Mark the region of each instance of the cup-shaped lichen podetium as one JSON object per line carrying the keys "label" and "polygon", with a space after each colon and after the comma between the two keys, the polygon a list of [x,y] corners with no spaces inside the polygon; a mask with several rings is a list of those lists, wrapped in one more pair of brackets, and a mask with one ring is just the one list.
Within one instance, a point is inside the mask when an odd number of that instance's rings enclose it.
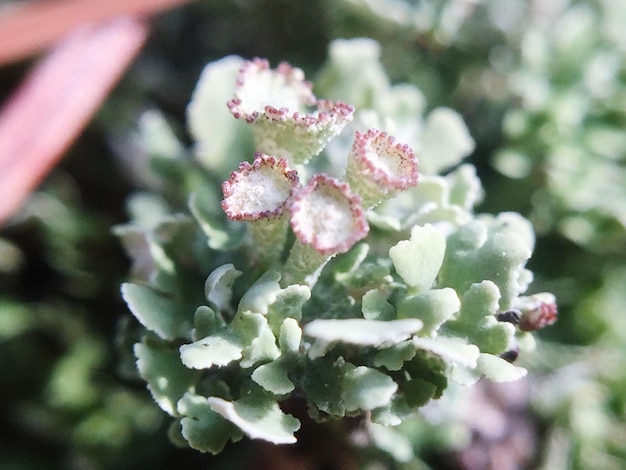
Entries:
{"label": "cup-shaped lichen podetium", "polygon": [[417,159],[408,145],[397,143],[393,137],[384,132],[375,129],[371,129],[364,133],[357,131],[348,158],[346,173],[346,178],[351,188],[361,196],[363,208],[369,209],[386,199],[394,197],[398,193],[416,185],[418,180],[418,166]]}
{"label": "cup-shaped lichen podetium", "polygon": [[352,120],[354,107],[343,103],[317,99],[312,92],[312,83],[305,81],[303,71],[284,62],[280,63],[276,69],[271,69],[268,61],[257,58],[244,63],[238,76],[234,97],[226,104],[235,118],[244,120],[253,126],[255,141],[255,148],[266,153],[286,158],[292,164],[303,164],[312,157],[320,153],[330,139],[340,133],[347,123]]}
{"label": "cup-shaped lichen podetium", "polygon": [[299,179],[296,171],[290,169],[285,160],[257,152],[252,163],[244,162],[240,164],[237,170],[232,172],[229,179],[222,184],[224,198],[222,202],[222,207],[229,219],[236,221],[248,221],[249,242],[253,265],[262,262],[270,264],[278,259],[284,247],[288,225],[287,208],[294,191],[299,185]]}
{"label": "cup-shaped lichen podetium", "polygon": [[296,283],[304,283],[312,287],[315,283],[323,267],[334,255],[348,251],[355,243],[367,235],[369,228],[361,203],[361,197],[351,191],[348,184],[323,174],[318,174],[313,176],[307,185],[295,193],[291,207],[291,226],[296,237],[283,271],[283,281],[285,285]]}

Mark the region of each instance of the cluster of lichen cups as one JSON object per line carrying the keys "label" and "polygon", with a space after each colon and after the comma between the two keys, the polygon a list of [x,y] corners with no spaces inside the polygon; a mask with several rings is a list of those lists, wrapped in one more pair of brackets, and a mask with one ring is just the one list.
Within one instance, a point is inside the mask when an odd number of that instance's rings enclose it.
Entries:
{"label": "cluster of lichen cups", "polygon": [[[393,137],[375,129],[363,133],[356,130],[343,181],[324,174],[313,174],[306,185],[301,185],[297,171],[289,166],[301,166],[321,151],[328,140],[339,133],[352,118],[353,108],[347,104],[316,99],[312,94],[310,83],[304,81],[302,72],[284,63],[272,71],[266,61],[256,59],[245,64],[240,71],[236,96],[227,104],[234,116],[254,126],[257,146],[274,154],[256,152],[253,163],[243,162],[222,185],[224,196],[222,207],[231,220],[248,222],[249,245],[253,262],[271,266],[278,260],[283,250],[289,223],[296,237],[282,272],[283,284],[304,283],[312,287],[326,262],[335,255],[347,251],[368,234],[369,228],[365,212],[384,200],[418,183],[417,159],[409,146],[396,143]],[[255,88],[254,102],[249,104],[248,82],[261,81],[261,77],[270,84],[264,89],[269,96],[281,95],[282,103],[297,107],[293,113],[285,106],[259,105],[259,90]],[[317,105],[314,113],[301,113],[302,107]],[[283,97],[289,90],[292,101]]]}

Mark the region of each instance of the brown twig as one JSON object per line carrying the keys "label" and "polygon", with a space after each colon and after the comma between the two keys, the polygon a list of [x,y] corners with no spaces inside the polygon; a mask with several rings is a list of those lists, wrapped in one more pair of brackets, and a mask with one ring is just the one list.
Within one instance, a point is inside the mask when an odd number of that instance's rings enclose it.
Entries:
{"label": "brown twig", "polygon": [[148,28],[142,21],[128,17],[121,17],[100,25],[83,25],[55,47],[33,70],[9,100],[0,114],[0,223],[7,219],[17,208],[28,194],[43,178],[83,128],[140,49],[147,36]]}
{"label": "brown twig", "polygon": [[192,0],[32,0],[14,4],[10,4],[0,8],[0,65],[17,60],[37,52],[59,40],[79,25],[85,23],[101,23],[120,15],[144,16],[189,2]]}

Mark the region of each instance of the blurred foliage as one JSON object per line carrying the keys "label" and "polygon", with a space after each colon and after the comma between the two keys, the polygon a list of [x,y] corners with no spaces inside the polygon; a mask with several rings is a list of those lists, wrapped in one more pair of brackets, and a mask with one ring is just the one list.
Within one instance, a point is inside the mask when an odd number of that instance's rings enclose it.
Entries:
{"label": "blurred foliage", "polygon": [[[157,18],[149,44],[80,141],[11,223],[0,231],[0,369],[4,373],[0,417],[0,468],[127,468],[145,465],[167,468],[173,464],[218,465],[216,459],[176,449],[166,443],[161,418],[142,385],[115,367],[119,359],[113,340],[119,317],[126,315],[117,288],[127,271],[127,263],[109,228],[125,219],[123,202],[129,192],[151,184],[127,171],[141,156],[129,132],[146,109],[155,107],[165,113],[178,136],[186,142],[184,110],[204,64],[227,54],[267,57],[273,64],[284,59],[302,67],[309,74],[319,69],[331,38],[369,36],[382,44],[382,60],[393,82],[403,81],[418,85],[432,107],[448,105],[462,113],[478,146],[472,156],[488,196],[481,208],[485,211],[517,210],[532,220],[539,234],[530,267],[535,273],[535,289],[553,291],[559,300],[560,322],[542,333],[537,352],[523,364],[531,370],[527,397],[517,397],[513,405],[488,388],[476,387],[478,419],[472,420],[467,401],[460,396],[425,411],[423,423],[403,430],[410,443],[435,468],[487,468],[494,455],[517,456],[505,438],[529,426],[539,436],[530,452],[530,468],[623,468],[626,457],[626,379],[624,375],[626,291],[625,176],[624,72],[626,4],[611,0],[429,0],[309,1],[238,0],[195,3]],[[274,463],[272,450],[257,448],[219,456],[222,468],[241,468],[242,462],[260,456]],[[26,64],[16,64],[1,72],[2,97],[22,76]],[[488,411],[501,433],[490,433],[478,425]],[[345,462],[334,448],[334,462]]]}

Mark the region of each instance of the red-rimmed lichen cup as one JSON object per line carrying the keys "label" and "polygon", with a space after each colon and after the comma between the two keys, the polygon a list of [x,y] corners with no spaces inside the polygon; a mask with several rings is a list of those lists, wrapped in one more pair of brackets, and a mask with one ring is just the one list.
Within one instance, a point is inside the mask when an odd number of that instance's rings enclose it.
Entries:
{"label": "red-rimmed lichen cup", "polygon": [[265,60],[256,58],[245,63],[239,73],[235,95],[227,104],[234,117],[245,121],[253,126],[256,148],[263,152],[288,159],[290,163],[305,163],[312,157],[320,153],[330,139],[338,134],[353,117],[354,108],[344,103],[325,100],[317,100],[311,90],[311,83],[305,80],[303,71],[283,62],[275,69],[271,69],[269,63]]}
{"label": "red-rimmed lichen cup", "polygon": [[307,185],[295,193],[291,207],[291,226],[296,236],[296,240],[285,265],[284,278],[291,282],[305,282],[311,285],[315,282],[320,270],[332,256],[348,251],[354,244],[366,236],[369,229],[361,203],[361,197],[351,191],[348,184],[323,174],[319,174],[312,177]]}
{"label": "red-rimmed lichen cup", "polygon": [[408,145],[397,143],[393,137],[384,132],[375,129],[371,129],[364,133],[357,131],[348,158],[346,173],[346,178],[352,189],[362,197],[364,208],[369,209],[384,200],[393,197],[398,193],[418,184],[418,166],[417,159]]}
{"label": "red-rimmed lichen cup", "polygon": [[232,172],[229,179],[222,184],[224,198],[221,204],[228,218],[235,221],[245,221],[249,222],[250,245],[254,252],[253,259],[272,261],[276,259],[282,251],[288,226],[287,208],[295,190],[299,185],[299,179],[296,171],[290,169],[285,160],[257,152],[252,163],[244,162],[240,164],[237,170]]}

